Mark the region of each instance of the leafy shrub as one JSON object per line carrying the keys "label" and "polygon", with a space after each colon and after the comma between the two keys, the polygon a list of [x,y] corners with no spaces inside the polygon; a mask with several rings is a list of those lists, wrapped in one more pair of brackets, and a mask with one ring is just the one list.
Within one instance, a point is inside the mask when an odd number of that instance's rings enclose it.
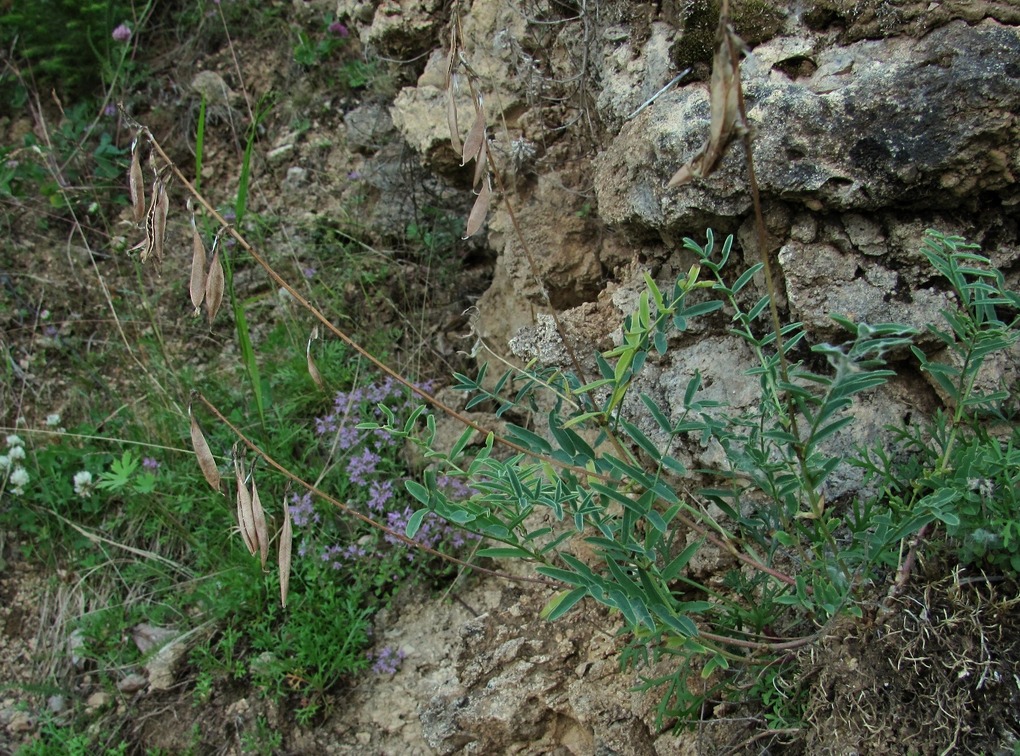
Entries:
{"label": "leafy shrub", "polygon": [[[1002,416],[1006,392],[973,393],[982,359],[1015,343],[1017,301],[985,258],[958,249],[962,241],[930,233],[925,248],[932,265],[948,279],[961,303],[959,312],[944,314],[951,331],[934,331],[963,360],[957,368],[934,362],[915,348],[915,355],[957,404],[952,418],[941,414],[930,428],[934,446],[924,433],[913,439],[920,453],[909,479],[899,478],[886,449],[865,450],[851,461],[829,451],[826,441],[853,421],[853,397],[882,385],[893,375],[883,356],[910,343],[913,330],[897,324],[860,324],[832,316],[850,334],[846,344],[815,344],[809,351],[829,364],[823,373],[801,358],[785,369],[775,351],[776,334],[766,327],[768,296],[744,307],[740,295],[761,267],[754,266],[731,281],[726,274],[732,237],[717,250],[711,232],[706,245],[683,241],[701,260],[667,292],[649,278],[637,310],[624,323],[622,345],[596,358],[602,376],[583,385],[574,375],[536,371],[503,374],[492,391],[483,388],[484,377],[457,376],[457,388],[474,394],[467,406],[495,399],[500,415],[515,406],[536,406],[535,391],[551,389],[555,406],[546,416],[548,437],[511,423],[506,433],[520,451],[507,459],[494,456],[492,435],[481,449],[469,447],[470,428],[449,451],[437,448],[433,423],[422,438],[406,424],[362,424],[414,439],[443,475],[455,477],[478,492],[465,501],[451,501],[434,470],[406,486],[420,508],[406,526],[410,536],[429,512],[498,544],[478,551],[480,556],[526,559],[543,575],[568,586],[547,605],[544,615],[555,620],[587,596],[619,612],[633,640],[623,657],[624,664],[642,664],[665,655],[678,657],[675,671],[646,685],[665,688],[658,713],[683,725],[695,720],[711,695],[737,696],[744,686],[764,691],[762,674],[774,679],[790,649],[810,643],[819,627],[845,612],[860,616],[863,599],[899,564],[901,542],[937,522],[963,547],[963,557],[980,556],[1007,567],[1016,551],[1016,436],[1004,447],[981,430],[983,414]],[[744,415],[699,398],[701,376],[696,374],[685,389],[682,409],[672,415],[647,394],[630,395],[644,366],[697,317],[729,312],[735,333],[751,347],[759,362],[747,373],[759,377],[762,403]],[[837,470],[853,463],[884,479],[881,496],[836,509],[824,500],[825,482]],[[726,453],[726,467],[706,472],[720,481],[691,494],[682,481],[689,475],[674,449],[684,438],[702,444],[714,439]],[[709,547],[736,560],[725,576],[723,591],[695,581],[684,570],[696,554]],[[785,356],[791,360],[807,335],[798,323],[783,327]],[[780,722],[795,716],[790,703],[773,697],[763,703]],[[581,538],[595,556],[580,560],[570,544]],[[711,682],[697,693],[686,683],[692,673]],[[512,378],[524,386],[504,397]],[[639,423],[636,413],[646,413],[652,425]]]}

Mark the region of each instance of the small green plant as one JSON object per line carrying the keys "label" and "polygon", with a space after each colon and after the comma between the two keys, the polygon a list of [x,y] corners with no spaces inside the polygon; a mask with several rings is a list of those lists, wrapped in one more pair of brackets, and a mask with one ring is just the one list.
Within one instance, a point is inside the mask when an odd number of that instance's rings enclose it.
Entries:
{"label": "small green plant", "polygon": [[929,325],[929,330],[945,348],[941,355],[931,356],[915,346],[912,350],[923,371],[930,375],[947,401],[948,409],[938,412],[929,424],[894,428],[904,463],[878,451],[863,454],[858,462],[881,487],[883,498],[897,508],[936,513],[963,563],[1020,575],[1020,432],[1017,425],[1017,385],[981,386],[987,360],[1012,348],[1020,337],[1020,295],[1007,289],[1002,274],[972,245],[960,238],[929,232],[923,251],[930,264],[950,283],[958,308],[941,312],[945,326]]}
{"label": "small green plant", "polygon": [[282,746],[282,734],[271,726],[265,717],[260,716],[256,718],[254,729],[245,731],[241,737],[241,749],[243,754],[256,754],[260,756],[271,756]]}
{"label": "small green plant", "polygon": [[323,29],[312,38],[302,30],[297,31],[298,40],[293,49],[294,61],[307,68],[315,67],[330,59],[336,51],[344,46],[349,35],[349,31],[345,25],[328,16],[323,23]]}
{"label": "small green plant", "polygon": [[108,732],[106,728],[88,727],[78,722],[63,722],[53,715],[46,715],[41,718],[38,724],[38,731],[34,738],[21,746],[14,752],[16,756],[89,756],[98,752],[108,756],[124,756],[129,752],[130,744],[115,733]]}

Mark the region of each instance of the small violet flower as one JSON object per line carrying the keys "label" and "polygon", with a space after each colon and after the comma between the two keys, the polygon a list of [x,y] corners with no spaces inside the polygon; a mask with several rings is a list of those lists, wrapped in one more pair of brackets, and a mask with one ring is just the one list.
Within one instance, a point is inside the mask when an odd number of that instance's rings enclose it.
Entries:
{"label": "small violet flower", "polygon": [[375,472],[376,465],[381,461],[381,457],[368,449],[364,449],[361,454],[351,458],[347,467],[347,472],[351,482],[363,486],[369,484],[365,476]]}
{"label": "small violet flower", "polygon": [[344,38],[349,37],[349,30],[345,25],[339,22],[334,22],[329,25],[328,30],[331,34]]}
{"label": "small violet flower", "polygon": [[296,493],[291,495],[290,514],[294,525],[301,527],[308,525],[310,523],[319,523],[321,518],[314,510],[311,494],[307,493],[300,496]]}
{"label": "small violet flower", "polygon": [[122,23],[112,31],[112,37],[115,41],[122,42],[128,41],[131,37],[132,33],[130,28],[126,24]]}
{"label": "small violet flower", "polygon": [[407,656],[406,652],[401,649],[389,646],[388,645],[369,657],[375,659],[371,670],[377,674],[386,674],[390,675],[395,674],[401,663]]}
{"label": "small violet flower", "polygon": [[159,461],[153,458],[149,457],[144,457],[142,463],[144,468],[151,470],[156,470],[162,465]]}

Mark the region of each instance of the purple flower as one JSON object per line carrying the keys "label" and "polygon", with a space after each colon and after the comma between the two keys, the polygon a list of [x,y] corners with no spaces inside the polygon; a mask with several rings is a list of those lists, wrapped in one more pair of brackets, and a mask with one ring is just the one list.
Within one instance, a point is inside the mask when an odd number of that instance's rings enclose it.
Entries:
{"label": "purple flower", "polygon": [[376,465],[381,461],[381,457],[368,449],[364,449],[361,454],[351,458],[348,464],[347,470],[350,481],[363,486],[369,484],[365,476],[375,472]]}
{"label": "purple flower", "polygon": [[319,514],[315,512],[310,491],[301,496],[295,493],[291,495],[291,500],[290,513],[294,525],[301,527],[308,525],[310,523],[319,523],[321,518]]}
{"label": "purple flower", "polygon": [[128,41],[131,37],[132,33],[130,28],[126,24],[122,23],[112,31],[112,37],[115,41],[122,42]]}
{"label": "purple flower", "polygon": [[352,181],[358,181],[361,177],[361,173],[356,170],[352,170],[347,174],[347,178]]}
{"label": "purple flower", "polygon": [[391,675],[395,673],[406,656],[406,652],[401,649],[389,646],[385,646],[374,654],[369,653],[369,658],[374,660],[372,671],[377,674],[386,674]]}
{"label": "purple flower", "polygon": [[112,117],[116,116],[117,112],[117,108],[115,104],[110,103],[105,106],[103,112],[104,116],[108,117]]}
{"label": "purple flower", "polygon": [[311,279],[316,275],[317,271],[314,267],[309,266],[302,269],[302,273],[306,279]]}
{"label": "purple flower", "polygon": [[382,482],[374,481],[370,485],[369,499],[367,504],[369,509],[376,512],[382,512],[385,506],[393,497],[392,480],[387,480]]}
{"label": "purple flower", "polygon": [[150,457],[144,457],[142,463],[144,468],[151,470],[155,470],[159,468],[161,463],[155,459]]}
{"label": "purple flower", "polygon": [[349,37],[349,30],[345,25],[339,22],[334,22],[329,25],[328,30],[331,34],[344,38]]}

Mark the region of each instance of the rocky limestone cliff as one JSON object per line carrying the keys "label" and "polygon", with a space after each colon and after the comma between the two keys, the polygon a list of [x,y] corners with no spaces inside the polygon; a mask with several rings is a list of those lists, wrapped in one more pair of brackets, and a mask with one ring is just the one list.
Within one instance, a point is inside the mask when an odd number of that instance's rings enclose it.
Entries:
{"label": "rocky limestone cliff", "polygon": [[[732,0],[734,26],[750,47],[741,71],[772,256],[781,272],[784,317],[805,322],[811,341],[841,338],[830,313],[870,322],[904,321],[923,330],[951,300],[918,251],[926,227],[964,236],[981,245],[1015,288],[1020,277],[1020,8],[1010,2],[875,0],[788,1]],[[579,354],[606,347],[638,296],[644,271],[664,283],[685,272],[693,260],[677,243],[682,237],[734,233],[743,266],[757,262],[743,148],[735,143],[710,178],[667,190],[668,179],[704,142],[708,128],[707,78],[718,5],[708,0],[559,2],[555,0],[476,0],[462,3],[463,57],[483,98],[492,147],[539,274],[537,279],[504,205],[494,202],[483,241],[497,257],[492,283],[477,305],[474,334],[496,351],[565,366],[568,358],[547,311],[556,307]],[[504,685],[484,670],[486,660],[470,653],[474,620],[464,622],[457,656],[435,695],[416,693],[429,746],[441,752],[491,752],[562,736],[559,753],[620,752],[611,714],[572,702],[569,682],[547,680],[543,660],[549,655],[589,662],[575,638],[526,639],[490,625],[480,636],[517,660],[499,673],[518,677]],[[450,15],[449,4],[426,0],[339,1],[339,11],[369,46],[386,55],[420,56],[424,67],[416,85],[402,89],[388,109],[393,125],[433,178],[469,201],[470,175],[451,146],[443,81]],[[740,409],[758,401],[757,380],[741,374],[750,361],[745,346],[719,323],[698,325],[642,376],[641,389],[669,407],[679,407],[685,385],[697,369],[704,378],[706,396]],[[856,424],[830,441],[836,449],[871,440],[891,418],[932,411],[941,400],[904,354],[899,377],[855,405]],[[641,721],[640,753],[673,753],[682,747],[650,734],[648,710],[617,711],[621,721]],[[989,367],[987,379],[1018,387],[1020,352]],[[463,84],[456,94],[464,133],[470,124],[471,97]],[[852,492],[859,482],[850,475],[830,480],[830,497]],[[639,107],[686,67],[691,69],[678,85],[636,114]],[[693,447],[684,462],[711,465],[717,450]],[[525,701],[502,701],[508,689],[529,691]]]}

